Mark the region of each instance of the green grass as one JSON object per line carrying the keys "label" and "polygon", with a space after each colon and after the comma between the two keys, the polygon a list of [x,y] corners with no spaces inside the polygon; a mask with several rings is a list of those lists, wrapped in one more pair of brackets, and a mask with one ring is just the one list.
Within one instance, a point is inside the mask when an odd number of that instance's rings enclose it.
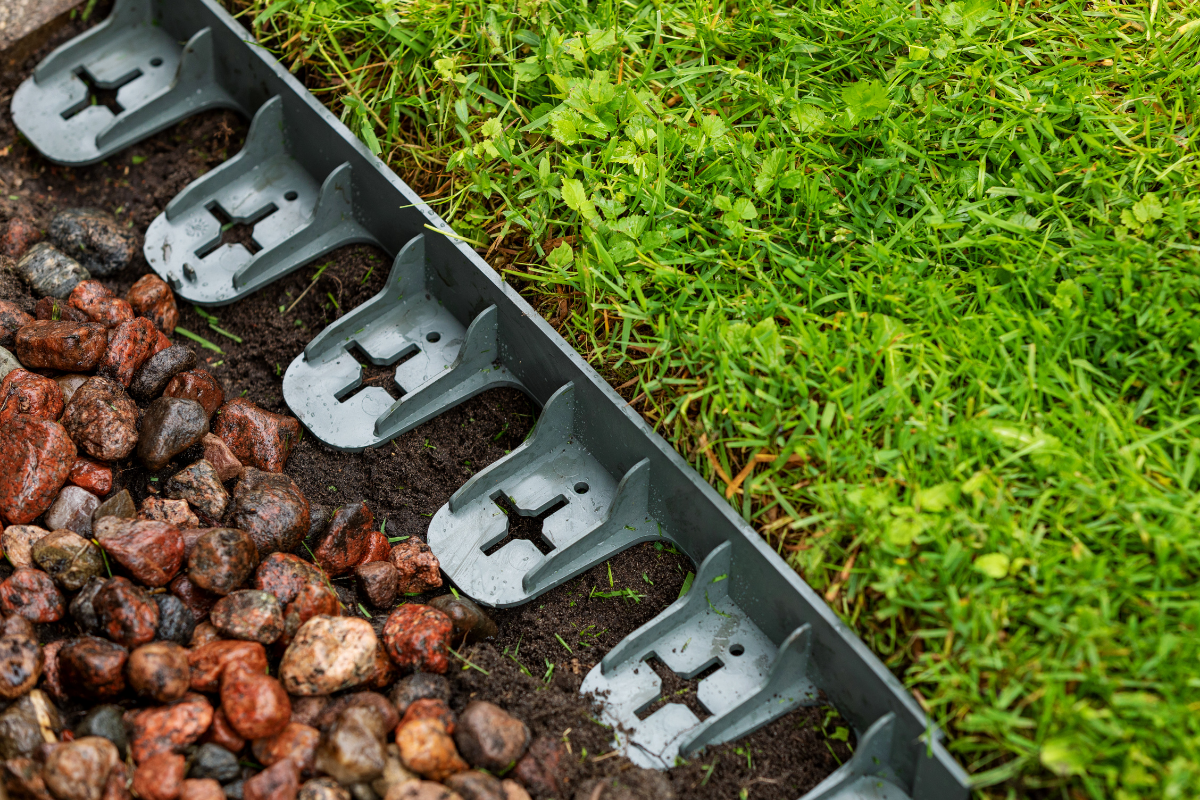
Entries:
{"label": "green grass", "polygon": [[915,692],[952,738],[951,748],[986,797],[1193,797],[1200,793],[1200,401],[1200,287],[1197,144],[1200,8],[1198,2],[784,2],[483,0],[236,0],[261,39],[529,298],[735,506]]}

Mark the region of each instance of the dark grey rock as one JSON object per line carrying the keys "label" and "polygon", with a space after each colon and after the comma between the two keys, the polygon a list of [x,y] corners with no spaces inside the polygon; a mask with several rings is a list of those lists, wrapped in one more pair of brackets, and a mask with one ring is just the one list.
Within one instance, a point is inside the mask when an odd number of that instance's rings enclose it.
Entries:
{"label": "dark grey rock", "polygon": [[166,386],[177,373],[192,369],[197,363],[195,353],[190,349],[181,345],[173,345],[153,355],[142,364],[134,375],[128,391],[135,399],[145,402],[161,395]]}
{"label": "dark grey rock", "polygon": [[137,448],[138,457],[151,471],[157,471],[166,465],[170,459],[200,441],[209,430],[208,416],[201,404],[195,401],[177,398],[158,397],[147,408],[143,420]]}
{"label": "dark grey rock", "polygon": [[99,620],[93,604],[96,595],[104,585],[106,579],[99,577],[93,577],[85,584],[72,600],[69,606],[69,612],[71,616],[85,633],[97,633],[100,626]]}
{"label": "dark grey rock", "polygon": [[92,518],[93,525],[103,517],[110,516],[127,519],[134,519],[137,515],[137,509],[128,490],[122,489],[121,491],[110,497],[99,505],[93,513]]}
{"label": "dark grey rock", "polygon": [[398,680],[390,694],[389,698],[402,716],[413,702],[422,699],[438,699],[448,703],[451,695],[449,681],[442,675],[431,673],[418,672]]}
{"label": "dark grey rock", "polygon": [[136,252],[136,240],[131,229],[124,228],[112,215],[95,209],[68,209],[55,216],[51,222],[48,231],[49,238],[63,252],[79,261],[83,267],[93,275],[102,276],[110,275],[128,266]]}
{"label": "dark grey rock", "polygon": [[52,531],[68,529],[84,537],[91,537],[93,514],[101,504],[99,498],[79,486],[68,485],[63,487],[55,501],[45,515],[44,519],[46,528]]}
{"label": "dark grey rock", "polygon": [[8,759],[21,757],[31,757],[45,740],[38,720],[39,714],[44,715],[50,724],[49,727],[56,733],[62,730],[62,724],[58,709],[42,691],[35,689],[21,697],[0,714],[0,759]]}
{"label": "dark grey rock", "polygon": [[211,743],[206,743],[199,746],[187,775],[190,779],[200,779],[211,778],[223,784],[235,780],[242,774],[237,756],[221,746]]}
{"label": "dark grey rock", "polygon": [[196,619],[191,609],[186,606],[180,598],[172,594],[163,594],[153,595],[159,609],[159,625],[156,632],[156,639],[174,642],[185,646],[189,644],[196,625]]}
{"label": "dark grey rock", "polygon": [[118,749],[123,760],[125,758],[129,740],[128,735],[128,728],[123,718],[124,709],[116,705],[107,704],[92,708],[74,730],[74,734],[77,739],[86,736],[98,736],[110,740]]}
{"label": "dark grey rock", "polygon": [[63,253],[47,242],[40,242],[29,249],[16,265],[18,273],[38,296],[49,296],[64,300],[81,281],[87,280],[92,276],[76,260]]}

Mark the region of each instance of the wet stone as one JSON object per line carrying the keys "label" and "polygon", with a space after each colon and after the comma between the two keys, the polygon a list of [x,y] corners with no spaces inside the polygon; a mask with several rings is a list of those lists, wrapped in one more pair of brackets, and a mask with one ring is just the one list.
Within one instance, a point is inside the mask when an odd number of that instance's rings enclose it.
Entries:
{"label": "wet stone", "polygon": [[13,217],[8,222],[4,235],[0,239],[0,254],[11,258],[18,259],[35,242],[42,236],[38,227],[28,220],[20,217]]}
{"label": "wet stone", "polygon": [[444,673],[450,664],[448,651],[453,628],[451,620],[443,613],[427,605],[407,604],[393,611],[386,620],[381,637],[393,661],[402,669],[411,669],[425,672]]}
{"label": "wet stone", "polygon": [[[32,556],[36,564],[65,589],[73,592],[79,590],[93,578],[97,577],[103,572],[104,564],[100,550],[93,543],[71,530],[60,529],[40,539],[33,547]],[[90,512],[86,518],[90,524]]]}
{"label": "wet stone", "polygon": [[219,479],[223,482],[236,478],[241,472],[243,465],[234,456],[222,439],[210,433],[204,436],[201,443],[203,448],[203,458],[211,464],[216,472]]}
{"label": "wet stone", "polygon": [[20,363],[14,355],[9,350],[4,347],[0,347],[0,380],[7,376],[10,372],[21,367]]}
{"label": "wet stone", "polygon": [[489,702],[476,700],[469,703],[460,715],[454,736],[460,752],[474,766],[495,771],[505,769],[516,762],[525,752],[530,740],[530,732],[524,722],[510,715],[498,706]]}
{"label": "wet stone", "polygon": [[[107,494],[111,491],[113,475],[112,468],[108,464],[85,457],[78,457],[67,476],[69,482],[99,497]],[[92,522],[89,518],[89,530]]]}
{"label": "wet stone", "polygon": [[563,771],[566,764],[567,754],[561,740],[550,736],[538,736],[530,745],[526,753],[517,763],[513,770],[512,775],[539,796],[556,796],[560,794],[564,784]]}
{"label": "wet stone", "polygon": [[98,364],[107,346],[107,330],[103,325],[87,322],[67,322],[35,321],[17,331],[14,345],[17,358],[29,369],[55,369],[68,372],[83,372],[93,370]]}
{"label": "wet stone", "polygon": [[95,209],[68,209],[57,214],[52,220],[47,231],[49,239],[65,253],[75,258],[92,274],[102,276],[110,275],[123,269],[130,263],[137,251],[136,239],[131,230],[124,227],[111,215]]}
{"label": "wet stone", "polygon": [[374,671],[371,677],[365,685],[370,688],[382,690],[391,686],[395,681],[399,672],[398,668],[391,659],[383,642],[377,639],[376,651],[374,661]]}
{"label": "wet stone", "polygon": [[195,620],[199,623],[206,619],[212,607],[220,597],[206,591],[192,583],[186,574],[182,574],[175,577],[168,586],[170,592],[179,599],[192,613]]}
{"label": "wet stone", "polygon": [[93,598],[93,605],[102,633],[110,639],[128,648],[132,648],[153,641],[159,620],[158,606],[144,590],[136,586],[124,577],[116,577],[107,580]]}
{"label": "wet stone", "polygon": [[469,641],[478,641],[494,637],[497,633],[497,625],[471,598],[451,595],[440,596],[431,600],[429,605],[440,610],[448,616],[454,625],[455,637],[466,636]]}
{"label": "wet stone", "polygon": [[126,675],[130,686],[140,695],[161,703],[168,703],[184,696],[190,688],[190,671],[187,651],[179,645],[171,642],[156,641],[136,648],[130,655],[126,668]]}
{"label": "wet stone", "polygon": [[230,724],[239,735],[251,740],[264,738],[278,734],[284,729],[290,720],[291,711],[288,696],[279,681],[262,673],[251,669],[241,662],[236,662],[227,666],[221,675],[220,686],[221,703]]}
{"label": "wet stone", "polygon": [[268,666],[266,652],[263,646],[257,642],[230,640],[218,640],[194,648],[188,655],[191,678],[191,688],[196,691],[212,693],[218,691],[222,674],[230,665],[240,664],[257,673],[265,674]]}
{"label": "wet stone", "polygon": [[159,623],[156,633],[156,640],[172,642],[182,645],[189,644],[196,626],[196,618],[191,609],[178,597],[172,594],[155,594],[153,598],[159,610]]}
{"label": "wet stone", "polygon": [[114,461],[124,459],[132,453],[138,441],[138,408],[119,383],[97,375],[90,379],[75,392],[65,409],[62,422],[70,436],[88,456],[104,461]]}
{"label": "wet stone", "polygon": [[210,743],[200,744],[195,754],[190,768],[188,772],[188,777],[194,779],[211,779],[222,783],[226,783],[236,779],[240,774],[240,767],[237,756],[228,750],[218,745]]}
{"label": "wet stone", "polygon": [[63,299],[51,297],[43,297],[35,305],[33,314],[36,320],[53,321],[90,322],[89,318],[80,310],[70,305]]}
{"label": "wet stone", "polygon": [[[130,392],[136,399],[147,401],[162,394],[169,382],[179,373],[193,368],[196,363],[195,353],[190,349],[181,345],[173,345],[149,357],[135,374],[130,386]],[[206,418],[212,414],[205,407]]]}
{"label": "wet stone", "polygon": [[0,538],[0,548],[15,569],[30,568],[34,566],[32,558],[32,547],[40,538],[49,535],[49,531],[35,525],[12,525],[5,528]]}
{"label": "wet stone", "polygon": [[451,692],[449,682],[443,675],[434,674],[426,672],[417,672],[403,678],[397,682],[390,695],[390,699],[400,714],[404,714],[412,703],[424,699],[434,699],[449,703]]}
{"label": "wet stone", "polygon": [[225,800],[225,794],[220,784],[214,780],[208,779],[196,780],[186,779],[182,782],[179,800]]}
{"label": "wet stone", "polygon": [[140,460],[152,471],[160,470],[175,456],[198,442],[208,431],[208,417],[200,403],[189,400],[159,397],[150,403],[143,418],[137,453]]}
{"label": "wet stone", "polygon": [[244,800],[294,800],[298,793],[300,782],[299,767],[289,759],[283,759],[259,773],[245,780],[243,788]]}
{"label": "wet stone", "polygon": [[289,721],[284,730],[274,736],[256,740],[252,746],[252,751],[256,759],[263,765],[272,765],[285,758],[290,758],[303,772],[312,773],[316,750],[321,738],[320,732],[313,727]]}
{"label": "wet stone", "polygon": [[388,560],[391,550],[391,546],[386,535],[380,531],[372,531],[368,537],[368,544],[363,557],[359,563],[361,565],[378,562],[383,562]]}
{"label": "wet stone", "polygon": [[313,726],[326,732],[349,708],[366,708],[375,715],[376,719],[372,724],[374,729],[385,732],[393,731],[399,723],[400,717],[395,708],[384,695],[370,691],[359,691],[344,695],[328,703],[314,721]]}
{"label": "wet stone", "polygon": [[226,522],[230,526],[248,532],[254,540],[261,560],[274,552],[289,552],[297,547],[308,529],[310,520],[308,502],[294,482],[286,476],[248,467],[243,470],[241,479],[235,487]]}
{"label": "wet stone", "polygon": [[390,563],[383,561],[377,561],[359,565],[355,569],[355,576],[360,595],[367,597],[370,603],[376,607],[389,608],[394,604],[398,593],[398,572]]}
{"label": "wet stone", "polygon": [[374,670],[376,637],[369,621],[359,618],[316,616],[306,622],[298,631],[285,652],[280,665],[280,676],[286,690],[293,695],[326,695],[359,685],[369,678]]}
{"label": "wet stone", "polygon": [[312,618],[323,615],[333,617],[340,616],[340,607],[337,593],[326,583],[309,583],[301,589],[294,599],[284,607],[284,634],[280,641],[285,645],[289,643],[301,627]]}
{"label": "wet stone", "polygon": [[83,536],[91,536],[93,514],[100,504],[99,497],[78,486],[68,485],[63,487],[55,501],[44,516],[44,523],[52,530],[67,529]]}
{"label": "wet stone", "polygon": [[0,382],[0,424],[16,414],[23,414],[46,420],[58,420],[61,416],[65,403],[58,385],[53,380],[22,369],[15,369],[7,374]]}
{"label": "wet stone", "polygon": [[215,604],[210,612],[210,622],[227,638],[260,642],[265,645],[273,643],[282,635],[284,628],[283,611],[275,596],[267,592],[256,590],[240,590],[229,593]]}
{"label": "wet stone", "polygon": [[30,758],[45,741],[40,718],[48,722],[47,727],[56,734],[62,730],[61,718],[57,709],[44,692],[34,688],[19,698],[0,714],[0,759]]}
{"label": "wet stone", "polygon": [[193,463],[170,478],[164,486],[164,493],[170,498],[186,500],[191,506],[212,520],[220,520],[230,499],[212,463],[202,459]]}
{"label": "wet stone", "polygon": [[107,347],[97,368],[98,374],[111,379],[128,388],[137,372],[144,362],[151,357],[158,340],[159,333],[150,320],[141,317],[120,323],[110,335]]}
{"label": "wet stone", "polygon": [[173,333],[178,321],[178,311],[173,293],[168,284],[156,275],[148,274],[138,279],[129,290],[127,298],[131,306],[137,314],[151,319],[159,329],[169,335]]}
{"label": "wet stone", "polygon": [[293,696],[289,697],[292,709],[291,721],[317,728],[317,720],[325,709],[329,707],[331,700],[325,696]]}
{"label": "wet stone", "polygon": [[261,409],[253,403],[242,398],[234,398],[220,408],[213,432],[226,442],[235,457],[245,465],[275,473],[281,473],[292,448],[299,439],[301,428],[298,420]]}
{"label": "wet stone", "polygon": [[104,517],[112,517],[120,519],[135,519],[137,514],[136,508],[128,490],[122,489],[121,491],[101,503],[93,514],[93,529],[98,520]]}
{"label": "wet stone", "polygon": [[222,641],[219,633],[216,629],[210,622],[205,621],[197,624],[192,636],[190,644],[191,648],[198,648],[218,641]]}
{"label": "wet stone", "polygon": [[82,630],[87,633],[95,633],[99,631],[100,623],[94,607],[95,596],[105,583],[105,579],[100,577],[94,577],[89,579],[71,601],[69,607],[69,613],[71,617]]}
{"label": "wet stone", "polygon": [[59,387],[65,403],[69,402],[77,389],[91,377],[91,375],[82,373],[66,373],[53,378]]}
{"label": "wet stone", "polygon": [[466,800],[462,796],[443,784],[431,781],[414,781],[399,785],[385,800]]}
{"label": "wet stone", "polygon": [[131,750],[134,761],[139,764],[160,753],[180,753],[188,746],[196,742],[213,722],[213,708],[207,699],[197,694],[191,693],[170,704],[133,712],[126,716],[131,728]]}
{"label": "wet stone", "polygon": [[95,523],[94,530],[96,538],[102,548],[144,585],[155,587],[164,586],[178,573],[182,563],[184,545],[179,529],[169,523],[144,520],[128,520],[115,517],[105,517]]}
{"label": "wet stone", "polygon": [[76,285],[67,299],[67,303],[81,311],[89,320],[103,325],[109,329],[134,319],[134,315],[132,309],[127,301],[114,295],[114,293],[95,280],[87,280]]}
{"label": "wet stone", "polygon": [[0,516],[14,524],[24,524],[32,521],[50,507],[67,477],[76,457],[76,448],[64,428],[57,423],[18,415],[0,425],[0,441],[5,443],[0,449]]}
{"label": "wet stone", "polygon": [[0,300],[0,347],[11,347],[14,343],[16,331],[21,327],[32,322],[34,318],[15,303],[9,300]]}
{"label": "wet stone", "polygon": [[124,709],[116,705],[107,704],[93,707],[73,730],[76,738],[95,736],[105,738],[117,748],[120,758],[124,759],[129,741],[129,732],[124,717]]}
{"label": "wet stone", "polygon": [[131,788],[140,800],[178,800],[186,768],[186,761],[183,755],[168,752],[156,754],[139,763],[135,771]]}
{"label": "wet stone", "polygon": [[102,638],[88,635],[69,641],[58,653],[58,669],[65,692],[70,696],[85,700],[111,698],[121,693],[125,687],[125,667],[129,653],[124,647]]}
{"label": "wet stone", "polygon": [[34,569],[18,569],[0,584],[0,608],[8,615],[17,614],[32,622],[39,623],[55,622],[61,619],[65,612],[65,600],[51,578],[44,572]]}
{"label": "wet stone", "polygon": [[37,296],[50,296],[60,299],[66,298],[78,283],[91,278],[90,273],[74,259],[63,253],[48,242],[40,242],[28,248],[17,264],[17,271]]}
{"label": "wet stone", "polygon": [[323,567],[329,575],[336,576],[349,572],[363,557],[369,543],[368,538],[374,526],[373,516],[365,503],[361,501],[340,507],[336,510],[325,534],[314,553],[315,561]]}
{"label": "wet stone", "polygon": [[181,530],[198,529],[201,521],[184,500],[174,500],[157,497],[149,497],[143,503],[137,515],[138,520],[163,522],[172,525]]}
{"label": "wet stone", "polygon": [[0,697],[11,700],[25,694],[36,685],[44,665],[44,656],[35,638],[25,634],[0,635]]}
{"label": "wet stone", "polygon": [[422,593],[442,586],[439,561],[427,544],[414,536],[394,546],[389,555],[389,560],[399,573],[399,591],[405,593]]}
{"label": "wet stone", "polygon": [[290,553],[275,552],[265,557],[256,570],[254,588],[270,592],[284,605],[292,602],[306,586],[315,583],[324,583],[327,579],[326,574],[317,566]]}
{"label": "wet stone", "polygon": [[110,772],[119,760],[117,749],[111,742],[101,737],[86,737],[58,746],[47,758],[42,772],[47,787],[58,800],[100,800]]}
{"label": "wet stone", "polygon": [[203,738],[203,742],[217,745],[231,752],[238,753],[245,749],[246,741],[230,724],[223,709],[218,707],[214,714],[213,721]]}
{"label": "wet stone", "polygon": [[[67,700],[67,696],[62,686],[57,657],[59,652],[69,640],[57,640],[46,644],[41,648],[43,664],[41,683],[43,689],[57,702],[63,702]],[[17,616],[10,619],[22,619]]]}
{"label": "wet stone", "polygon": [[388,745],[385,750],[385,764],[382,774],[371,783],[371,787],[379,797],[386,798],[390,791],[401,784],[419,779],[416,775],[405,768],[402,763],[398,747],[393,743]]}
{"label": "wet stone", "polygon": [[171,378],[162,392],[163,396],[195,400],[201,403],[210,417],[224,402],[224,390],[218,379],[203,369],[190,369],[178,373]]}
{"label": "wet stone", "polygon": [[459,794],[465,800],[505,800],[504,789],[500,780],[488,774],[478,771],[470,770],[452,775],[446,779],[445,785]]}
{"label": "wet stone", "polygon": [[456,750],[455,741],[446,730],[443,722],[435,718],[424,718],[413,720],[399,727],[396,733],[396,744],[399,749],[404,767],[431,780],[441,781],[456,773],[467,770],[468,766]]}
{"label": "wet stone", "polygon": [[385,766],[386,758],[384,739],[386,732],[377,714],[369,709],[359,707],[346,709],[328,730],[316,754],[315,765],[318,772],[323,772],[345,786],[372,781],[380,776]]}
{"label": "wet stone", "polygon": [[216,528],[208,531],[199,538],[188,559],[188,578],[196,585],[215,594],[226,595],[243,585],[253,573],[258,563],[257,548],[249,534],[237,529],[225,528]]}
{"label": "wet stone", "polygon": [[414,701],[409,705],[403,717],[398,724],[402,726],[415,719],[440,719],[447,733],[454,734],[457,727],[457,717],[444,700],[434,698],[427,698]]}
{"label": "wet stone", "polygon": [[299,789],[298,800],[351,800],[350,793],[335,780],[327,777],[320,777],[307,782]]}

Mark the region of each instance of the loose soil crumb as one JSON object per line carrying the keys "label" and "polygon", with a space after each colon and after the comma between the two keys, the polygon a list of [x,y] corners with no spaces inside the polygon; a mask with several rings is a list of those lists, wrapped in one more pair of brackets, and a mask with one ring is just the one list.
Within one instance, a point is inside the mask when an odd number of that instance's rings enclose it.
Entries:
{"label": "loose soil crumb", "polygon": [[[523,606],[491,612],[500,629],[496,640],[461,650],[465,662],[450,670],[459,711],[471,698],[491,699],[527,722],[534,734],[559,738],[570,750],[568,797],[594,780],[619,781],[635,798],[739,798],[794,800],[848,758],[852,749],[834,711],[822,707],[797,710],[739,742],[715,747],[662,775],[647,773],[611,753],[612,732],[596,722],[591,701],[577,692],[583,678],[605,652],[676,600],[693,563],[665,540],[633,547]],[[141,251],[145,228],[184,186],[234,155],[244,143],[248,124],[234,113],[219,111],[196,115],[91,167],[67,168],[46,162],[15,130],[8,112],[13,90],[46,52],[87,27],[76,19],[57,32],[19,69],[0,77],[0,226],[20,216],[44,230],[58,210],[92,206],[112,213],[138,237],[138,253],[129,269],[102,282],[122,295],[148,268]],[[329,507],[364,499],[389,536],[426,536],[431,517],[469,477],[520,445],[535,423],[536,407],[519,390],[499,389],[482,394],[384,446],[358,454],[337,453],[306,435],[294,449],[285,470],[313,504]],[[176,341],[194,347],[202,366],[222,381],[228,398],[244,396],[270,411],[288,413],[281,391],[283,371],[320,329],[381,291],[391,265],[387,254],[371,246],[347,246],[323,257],[249,297],[221,309],[203,310],[182,302]],[[695,697],[696,679],[686,681],[658,664],[665,698],[646,708],[647,715],[668,701],[683,702],[703,719],[709,715]],[[157,492],[155,477],[131,460],[116,466],[113,491],[128,487],[138,502]],[[349,577],[335,581],[346,614],[367,616],[379,630],[387,611],[368,608]],[[32,309],[35,300],[6,260],[0,260],[0,296]],[[400,396],[392,367],[364,367],[363,381]],[[510,515],[510,538],[540,539],[541,518]],[[70,619],[41,629],[42,642],[78,634]],[[236,226],[225,231],[225,239],[254,247],[248,227]],[[188,451],[164,475],[200,456]],[[63,709],[73,717],[83,707]],[[0,565],[0,579],[11,569]]]}

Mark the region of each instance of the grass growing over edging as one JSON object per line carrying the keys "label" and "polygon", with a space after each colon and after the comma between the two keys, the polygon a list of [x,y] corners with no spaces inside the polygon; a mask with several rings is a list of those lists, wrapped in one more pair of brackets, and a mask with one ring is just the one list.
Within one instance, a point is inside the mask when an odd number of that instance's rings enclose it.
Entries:
{"label": "grass growing over edging", "polygon": [[1196,126],[1200,5],[1168,2],[999,4],[982,0],[915,6],[887,2],[715,4],[698,0],[623,3],[249,0],[244,18],[374,149],[426,192],[464,238],[528,283],[527,292],[598,369],[633,377],[628,395],[921,697],[986,795],[1026,795],[1055,786],[1054,796],[1189,797],[1200,791],[1198,532],[1200,442]]}

